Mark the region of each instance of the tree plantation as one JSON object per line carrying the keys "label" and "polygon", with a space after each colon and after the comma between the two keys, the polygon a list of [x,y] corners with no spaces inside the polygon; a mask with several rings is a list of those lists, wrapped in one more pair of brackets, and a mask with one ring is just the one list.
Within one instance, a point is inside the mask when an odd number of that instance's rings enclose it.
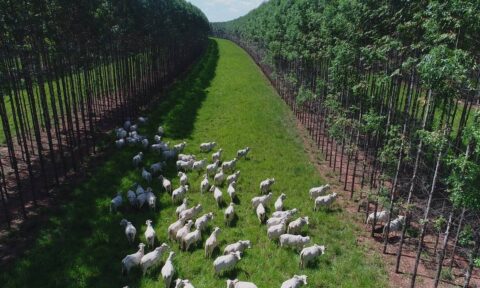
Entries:
{"label": "tree plantation", "polygon": [[96,152],[97,133],[111,126],[111,121],[135,116],[147,105],[160,96],[161,92],[205,50],[209,27],[205,16],[196,7],[181,1],[0,1],[1,57],[0,68],[2,132],[0,138],[4,144],[0,159],[1,176],[2,224],[10,225],[17,217],[28,218],[28,207],[37,205],[50,188],[72,171],[80,171],[86,156]]}
{"label": "tree plantation", "polygon": [[[480,37],[480,2],[472,0],[425,1],[323,0],[266,0],[249,12],[250,1],[162,0],[0,0],[0,282],[2,287],[225,287],[229,288],[282,287],[480,287]],[[226,21],[214,22],[220,11]],[[240,17],[229,21],[234,10]]]}
{"label": "tree plantation", "polygon": [[[291,1],[271,0],[243,17],[226,23],[214,23],[215,35],[231,39],[249,51],[314,138],[333,170],[338,170],[340,181],[366,215],[384,210],[387,215],[383,232],[383,252],[396,253],[396,272],[412,273],[410,287],[415,286],[418,264],[430,252],[437,266],[434,286],[438,285],[440,278],[450,275],[457,254],[470,260],[464,272],[464,287],[468,286],[477,257],[480,241],[478,233],[479,185],[477,137],[479,126],[477,108],[480,98],[478,41],[476,36],[480,30],[480,3],[473,1],[398,1],[381,4],[377,1]],[[412,239],[417,249],[412,271],[401,268],[402,252],[407,238]],[[390,224],[396,215],[404,215],[406,220],[399,237],[393,243],[389,240]],[[427,235],[434,238],[434,246],[424,243]],[[372,219],[371,236],[376,233],[376,219]]]}

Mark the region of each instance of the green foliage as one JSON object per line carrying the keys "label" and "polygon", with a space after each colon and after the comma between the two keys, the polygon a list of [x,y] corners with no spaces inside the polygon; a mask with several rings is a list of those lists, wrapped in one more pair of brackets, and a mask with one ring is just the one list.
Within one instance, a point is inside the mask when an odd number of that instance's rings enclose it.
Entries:
{"label": "green foliage", "polygon": [[445,136],[445,135],[444,131],[440,130],[431,131],[425,130],[421,130],[417,131],[417,133],[420,139],[422,139],[425,144],[432,148],[432,150],[437,152],[444,148],[447,143],[448,139]]}
{"label": "green foliage", "polygon": [[478,24],[480,19],[480,16],[478,12],[479,6],[478,2],[466,0],[446,1],[440,1],[429,1],[425,14],[425,18],[421,26],[425,29],[425,36],[426,40],[433,44],[440,45],[447,45],[451,47],[460,47],[463,49],[470,49],[473,43],[464,38],[471,34],[480,32]]}
{"label": "green foliage", "polygon": [[477,211],[480,210],[480,194],[478,189],[480,182],[480,163],[474,160],[480,155],[480,137],[479,114],[477,111],[474,115],[474,121],[464,131],[463,137],[468,146],[469,152],[455,157],[447,157],[447,163],[451,171],[447,179],[447,183],[449,184],[450,198],[455,206],[460,207],[466,207]]}
{"label": "green foliage", "polygon": [[390,209],[390,200],[389,202],[390,194],[390,190],[388,187],[382,186],[379,190],[377,195],[379,203],[388,210]]}
{"label": "green foliage", "polygon": [[[174,259],[177,276],[190,279],[196,287],[225,287],[225,280],[236,278],[254,282],[260,287],[279,287],[280,283],[298,272],[298,252],[290,249],[281,249],[267,237],[265,227],[260,225],[249,204],[251,198],[258,195],[258,182],[267,177],[279,179],[273,194],[284,192],[288,195],[288,210],[296,206],[301,213],[310,216],[309,234],[314,243],[326,244],[328,251],[317,263],[303,270],[311,282],[321,286],[336,285],[344,287],[358,287],[387,286],[386,273],[381,261],[365,254],[362,248],[356,245],[356,230],[349,213],[340,209],[313,213],[306,191],[311,187],[324,183],[303,149],[303,142],[296,129],[294,116],[265,79],[256,65],[243,50],[228,41],[215,39],[218,44],[218,55],[213,44],[206,56],[192,68],[186,79],[177,81],[159,104],[151,108],[148,126],[141,127],[140,133],[152,137],[159,123],[163,124],[168,132],[165,139],[171,143],[187,141],[186,153],[199,155],[198,145],[208,139],[217,141],[224,150],[224,159],[232,159],[240,147],[251,146],[250,159],[239,161],[237,165],[242,172],[237,188],[239,201],[235,207],[239,219],[233,227],[225,227],[222,209],[218,208],[211,194],[199,194],[198,186],[203,176],[196,173],[189,173],[191,189],[188,194],[191,205],[201,203],[205,213],[212,211],[215,215],[211,227],[220,226],[222,231],[219,237],[221,250],[214,253],[217,257],[226,245],[242,239],[250,239],[253,247],[245,252],[235,271],[215,277],[212,265],[213,259],[206,259],[201,244],[188,252],[181,252],[175,243],[168,241],[166,233],[168,225],[176,220],[175,209],[169,194],[161,191],[159,181],[153,181],[151,185],[158,198],[159,208],[157,212],[122,207],[118,213],[108,213],[109,201],[116,191],[126,191],[132,183],[142,181],[139,170],[131,168],[131,156],[138,152],[137,146],[119,150],[115,149],[105,163],[90,171],[88,179],[73,189],[66,202],[56,211],[51,211],[46,224],[36,226],[40,229],[35,242],[25,255],[0,273],[1,287],[124,287],[165,287],[159,275],[160,267],[143,277],[137,268],[127,277],[120,274],[120,261],[125,255],[135,252],[136,248],[128,244],[118,223],[124,216],[138,228],[136,243],[144,240],[145,219],[151,218],[158,238],[156,243],[167,242],[177,255]],[[177,187],[178,179],[174,163],[169,163],[166,175]],[[147,166],[159,160],[157,155],[149,151],[144,154]],[[203,244],[208,236],[208,232],[201,236]],[[340,277],[347,273],[350,277]]]}
{"label": "green foliage", "polygon": [[301,105],[305,102],[307,101],[316,99],[316,95],[309,89],[306,88],[302,85],[299,90],[296,97],[296,101],[297,105]]}
{"label": "green foliage", "polygon": [[345,130],[348,125],[349,119],[343,116],[338,116],[336,117],[331,117],[329,123],[328,132],[330,136],[338,142],[342,141],[347,135],[345,134]]}
{"label": "green foliage", "polygon": [[416,206],[414,205],[416,204],[409,203],[411,204],[406,204],[408,203],[401,201],[403,202],[402,205],[406,212],[410,212],[414,210]]}
{"label": "green foliage", "polygon": [[[221,35],[225,35],[260,51],[268,58],[273,60],[271,66],[278,74],[285,73],[288,83],[299,83],[292,80],[292,76],[301,79],[302,75],[292,75],[289,64],[305,63],[309,66],[314,65],[323,68],[319,91],[326,92],[328,96],[325,104],[329,110],[328,122],[330,126],[329,132],[338,140],[350,114],[345,112],[352,101],[362,109],[361,130],[371,138],[386,139],[380,145],[386,144],[381,155],[382,160],[388,167],[390,175],[395,160],[401,151],[408,162],[411,143],[417,143],[417,133],[410,133],[419,129],[421,107],[425,107],[426,90],[433,94],[430,104],[436,111],[430,110],[436,120],[446,121],[447,114],[454,100],[470,96],[476,86],[478,43],[477,39],[480,34],[480,2],[466,0],[452,1],[392,1],[382,2],[365,0],[347,1],[270,0],[248,14],[233,21],[213,24],[214,30]],[[396,85],[397,80],[406,81],[412,72],[423,84],[414,104],[409,107],[411,113],[416,106],[416,115],[411,115],[407,135],[401,135],[393,129],[384,136],[385,114],[389,112],[391,124],[399,124],[405,116],[401,114],[402,107],[390,106],[391,87]],[[420,136],[428,146],[424,151],[427,162],[433,159],[432,155],[445,145],[447,140],[439,131],[421,131]],[[401,137],[408,137],[403,151],[398,150]],[[459,126],[461,114],[458,109],[453,123]],[[427,130],[442,127],[444,122],[426,126]],[[300,104],[306,97],[302,92],[298,100]],[[387,104],[393,111],[384,111]],[[445,150],[455,158],[454,152]],[[400,100],[402,104],[407,103],[405,98]],[[445,179],[439,179],[445,184]]]}
{"label": "green foliage", "polygon": [[362,130],[366,133],[372,134],[375,135],[379,133],[380,133],[382,126],[383,125],[386,118],[385,116],[380,115],[377,113],[372,109],[371,108],[368,112],[362,115]]}
{"label": "green foliage", "polygon": [[438,93],[445,97],[453,97],[461,89],[472,86],[468,74],[474,66],[474,62],[468,52],[458,49],[451,49],[444,45],[439,45],[431,49],[428,54],[425,54],[418,65],[418,69],[423,81],[427,86],[427,87],[435,89]]}
{"label": "green foliage", "polygon": [[480,111],[475,111],[472,116],[473,117],[473,121],[466,127],[462,136],[463,136],[463,140],[470,145],[473,145],[474,151],[473,149],[473,153],[478,154],[480,154]]}
{"label": "green foliage", "polygon": [[474,240],[474,233],[473,228],[469,225],[465,225],[460,233],[459,238],[459,242],[463,247],[467,247],[471,246]]}
{"label": "green foliage", "polygon": [[375,191],[368,189],[366,190],[364,190],[363,193],[365,193],[367,198],[369,202],[372,202],[377,200],[377,195],[376,191]]}
{"label": "green foliage", "polygon": [[452,270],[453,269],[446,268],[448,269],[442,269],[440,277],[442,280],[446,280],[451,281],[455,279],[455,276]]}
{"label": "green foliage", "polygon": [[[419,175],[432,180],[431,169],[422,168],[430,166],[440,151],[443,155],[437,188],[448,186],[453,204],[476,210],[480,209],[480,172],[479,163],[480,131],[474,129],[480,126],[477,122],[464,129],[472,120],[471,113],[467,121],[463,121],[462,111],[478,89],[478,36],[480,32],[480,2],[467,0],[449,1],[405,1],[339,0],[333,1],[285,0],[271,0],[265,2],[252,12],[236,20],[212,25],[215,31],[259,51],[273,59],[271,68],[279,74],[286,74],[290,84],[291,73],[313,65],[319,68],[322,81],[319,85],[321,93],[327,99],[322,103],[327,109],[327,120],[330,135],[338,141],[344,138],[343,132],[348,125],[357,125],[367,137],[368,151],[379,151],[378,155],[386,171],[382,177],[388,178],[393,175],[400,157],[408,164],[415,153],[413,146],[419,147]],[[349,106],[353,103],[362,111],[360,123],[349,122],[348,118],[357,117],[358,113],[350,113]],[[472,154],[461,159],[466,147],[472,148]],[[426,127],[421,123],[427,106]],[[295,75],[301,84],[305,75]],[[406,125],[406,134],[398,125]],[[446,161],[448,168],[442,167]]]}
{"label": "green foliage", "polygon": [[447,159],[447,163],[450,169],[450,173],[447,179],[448,185],[449,183],[450,198],[454,204],[458,207],[466,206],[470,209],[474,209],[476,210],[480,209],[480,197],[478,188],[478,184],[480,180],[480,165],[477,163],[468,159],[463,155],[456,157],[450,157]]}
{"label": "green foliage", "polygon": [[295,74],[291,73],[286,75],[285,79],[287,83],[293,86],[296,86],[298,82],[298,80]]}
{"label": "green foliage", "polygon": [[354,71],[355,57],[355,53],[351,46],[347,42],[343,41],[332,47],[331,51],[333,58],[331,61],[331,65],[329,68],[329,73],[330,87],[332,91],[341,91],[346,86],[352,86],[352,71]]}
{"label": "green foliage", "polygon": [[403,162],[409,161],[409,153],[410,149],[408,141],[405,138],[406,136],[402,134],[401,127],[397,125],[390,125],[390,128],[386,135],[387,139],[380,151],[379,160],[383,163],[387,173],[392,173],[395,171],[400,153],[405,161]]}
{"label": "green foliage", "polygon": [[446,220],[444,216],[442,215],[438,217],[433,221],[433,225],[436,231],[441,231],[446,223]]}
{"label": "green foliage", "polygon": [[337,99],[336,95],[328,94],[325,100],[324,104],[327,109],[329,109],[330,112],[334,114],[341,113],[342,109],[341,104]]}
{"label": "green foliage", "polygon": [[364,91],[368,88],[368,83],[365,81],[363,80],[359,82],[352,87],[352,92],[357,95],[361,94]]}
{"label": "green foliage", "polygon": [[406,234],[411,238],[417,238],[419,235],[420,234],[420,230],[419,229],[412,226],[408,226],[406,229]]}
{"label": "green foliage", "polygon": [[316,90],[319,91],[323,91],[327,86],[327,84],[325,80],[320,78],[317,78],[316,82],[317,86],[316,84]]}

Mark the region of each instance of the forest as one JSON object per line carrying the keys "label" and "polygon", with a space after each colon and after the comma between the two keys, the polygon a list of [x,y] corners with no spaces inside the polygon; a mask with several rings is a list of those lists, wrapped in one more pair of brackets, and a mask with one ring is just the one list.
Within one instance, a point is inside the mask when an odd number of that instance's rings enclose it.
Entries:
{"label": "forest", "polygon": [[[478,37],[480,30],[480,3],[476,1],[388,1],[382,2],[365,0],[347,1],[270,0],[245,16],[232,21],[213,24],[214,35],[233,40],[249,52],[316,141],[333,170],[337,170],[346,190],[366,217],[372,212],[385,211],[387,229],[382,236],[383,252],[395,253],[396,273],[401,271],[402,250],[408,242],[415,250],[410,287],[414,287],[420,262],[433,258],[436,287],[441,279],[451,277],[457,253],[469,261],[465,268],[464,287],[469,285],[474,267],[479,261],[478,213],[480,208],[480,129],[478,105],[480,100]],[[401,229],[399,239],[390,242],[389,229],[395,215],[405,216],[406,225]],[[376,233],[376,212],[371,228],[371,237]]]}
{"label": "forest", "polygon": [[[267,0],[243,16],[224,22],[209,22],[210,15],[196,7],[201,0],[0,0],[0,282],[3,287],[194,287],[269,287],[475,287],[480,285],[480,37],[480,2],[475,0],[409,0],[387,1],[363,0]],[[207,1],[209,6],[242,5],[249,1]]]}
{"label": "forest", "polygon": [[111,128],[115,120],[135,117],[151,103],[161,97],[162,92],[206,50],[210,28],[207,18],[198,8],[182,0],[123,1],[101,0],[75,1],[53,0],[49,1],[1,0],[0,5],[0,112],[2,123],[0,133],[0,139],[3,145],[0,151],[1,191],[1,225],[9,226],[18,219],[27,218],[30,207],[35,208],[45,199],[52,187],[59,184],[68,176],[81,170],[86,159],[96,152],[99,134]]}

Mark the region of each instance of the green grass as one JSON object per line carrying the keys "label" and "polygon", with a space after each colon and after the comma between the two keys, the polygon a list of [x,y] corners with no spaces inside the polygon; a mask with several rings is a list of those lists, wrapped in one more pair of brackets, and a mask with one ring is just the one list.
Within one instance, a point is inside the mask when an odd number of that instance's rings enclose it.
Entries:
{"label": "green grass", "polygon": [[[143,131],[152,137],[159,122],[165,125],[169,140],[175,143],[185,139],[188,143],[186,151],[210,159],[210,155],[199,155],[198,144],[205,141],[216,141],[224,151],[224,160],[233,158],[237,149],[248,146],[252,148],[249,160],[240,160],[237,167],[242,171],[238,186],[239,203],[236,207],[238,219],[234,227],[224,227],[222,210],[218,209],[210,192],[202,195],[198,192],[201,176],[189,173],[192,188],[188,195],[191,205],[201,203],[204,208],[203,213],[214,211],[215,217],[211,227],[221,226],[220,242],[222,251],[226,244],[242,239],[251,239],[253,247],[246,252],[236,269],[219,277],[213,274],[212,259],[205,259],[203,247],[197,246],[192,252],[179,252],[176,244],[168,243],[177,253],[175,264],[179,277],[190,279],[196,287],[225,287],[225,279],[232,277],[255,282],[260,287],[279,287],[282,282],[294,274],[305,274],[309,276],[307,287],[387,287],[387,281],[382,262],[364,247],[356,246],[356,236],[359,232],[348,213],[336,205],[329,211],[313,212],[313,205],[306,195],[309,187],[324,183],[304,152],[303,143],[296,130],[294,116],[281,100],[258,68],[243,50],[227,40],[213,40],[208,52],[183,81],[179,81],[160,105],[152,108],[150,123]],[[157,244],[166,241],[166,229],[174,220],[175,207],[166,193],[160,191],[158,180],[151,185],[159,197],[159,212],[122,210],[113,214],[108,213],[108,202],[117,190],[126,191],[131,184],[137,181],[141,182],[140,171],[132,168],[131,158],[138,150],[133,147],[120,151],[113,151],[109,160],[92,171],[88,180],[72,191],[58,212],[52,212],[47,223],[39,230],[37,240],[13,266],[2,270],[0,280],[2,287],[123,287],[165,287],[159,277],[160,267],[144,278],[137,269],[126,278],[120,275],[120,261],[127,254],[133,253],[137,249],[128,245],[119,223],[125,216],[138,228],[139,241],[144,241],[145,220],[152,219],[158,238]],[[298,268],[299,257],[296,251],[281,248],[267,239],[265,226],[260,226],[250,203],[251,198],[259,194],[259,182],[266,177],[275,177],[277,182],[273,187],[275,199],[281,193],[287,193],[286,208],[298,207],[301,215],[308,215],[311,219],[310,228],[304,232],[312,237],[312,242],[326,245],[327,251],[316,264],[302,271]],[[158,156],[146,152],[147,165],[158,160]],[[171,166],[166,174],[171,179],[176,172]],[[174,186],[178,186],[178,178],[174,178]],[[203,242],[210,234],[204,233]]]}

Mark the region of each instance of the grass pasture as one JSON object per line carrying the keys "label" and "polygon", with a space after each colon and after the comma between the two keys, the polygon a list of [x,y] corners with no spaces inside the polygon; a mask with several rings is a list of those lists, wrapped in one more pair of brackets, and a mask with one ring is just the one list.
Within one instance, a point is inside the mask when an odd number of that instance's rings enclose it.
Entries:
{"label": "grass pasture", "polygon": [[[185,79],[177,82],[163,101],[151,109],[149,125],[141,128],[141,133],[153,137],[159,122],[166,127],[167,142],[176,143],[184,140],[188,143],[185,152],[196,154],[198,158],[206,158],[211,162],[211,155],[198,152],[198,143],[215,140],[224,151],[224,160],[232,159],[238,149],[248,146],[252,149],[248,160],[241,160],[236,164],[241,173],[237,188],[238,197],[235,209],[238,217],[233,227],[226,227],[223,220],[223,209],[218,209],[211,193],[201,195],[198,190],[202,175],[189,173],[191,189],[188,195],[191,206],[201,202],[203,209],[202,214],[212,211],[216,216],[208,231],[202,235],[202,244],[187,252],[180,252],[177,245],[167,241],[167,226],[175,220],[175,208],[168,194],[160,191],[160,182],[154,180],[151,186],[158,197],[159,212],[133,210],[125,206],[117,213],[108,213],[109,201],[117,191],[126,192],[133,183],[138,182],[144,186],[139,169],[134,169],[130,160],[140,148],[129,148],[113,152],[109,159],[91,172],[88,180],[69,193],[68,201],[64,201],[59,211],[51,212],[48,223],[39,228],[36,241],[14,265],[1,270],[0,281],[2,287],[128,287],[164,287],[160,275],[160,266],[143,278],[139,270],[134,270],[127,278],[120,274],[120,261],[125,255],[136,252],[136,247],[128,244],[119,223],[122,218],[130,219],[137,229],[137,242],[144,241],[145,220],[152,219],[157,235],[157,245],[165,241],[177,254],[174,261],[178,277],[190,279],[196,287],[225,287],[225,280],[233,277],[256,283],[259,288],[279,287],[283,281],[295,274],[308,274],[308,287],[385,287],[387,278],[381,261],[356,243],[357,228],[348,213],[336,204],[331,210],[313,213],[313,204],[308,198],[308,188],[323,183],[304,150],[302,140],[296,130],[294,117],[244,50],[229,41],[213,39],[206,55],[192,69]],[[311,236],[312,242],[326,245],[327,251],[316,264],[302,271],[298,267],[299,257],[297,252],[279,247],[267,238],[265,226],[260,226],[249,200],[259,194],[259,182],[268,177],[275,177],[277,183],[273,186],[274,200],[282,193],[287,193],[286,209],[297,207],[300,211],[297,216],[309,215],[311,224],[303,233]],[[223,229],[219,236],[221,251],[228,244],[246,238],[252,241],[252,248],[246,251],[235,270],[219,276],[213,274],[213,259],[205,259],[203,244],[215,225]],[[175,187],[179,186],[173,162],[165,176],[173,181]],[[159,160],[159,156],[146,151],[146,166]],[[222,187],[224,198],[229,202],[226,187]],[[217,248],[214,257],[221,253]],[[273,209],[273,200],[268,208]]]}

